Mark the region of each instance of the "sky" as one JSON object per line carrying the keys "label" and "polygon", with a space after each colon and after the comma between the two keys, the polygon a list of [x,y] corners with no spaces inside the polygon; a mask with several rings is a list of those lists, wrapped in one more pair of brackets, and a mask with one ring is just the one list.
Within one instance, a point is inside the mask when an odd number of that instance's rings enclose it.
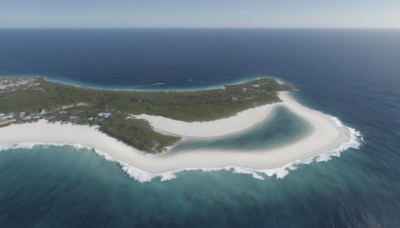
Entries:
{"label": "sky", "polygon": [[217,27],[232,28],[400,28],[400,0],[0,0],[0,27],[13,28],[17,27],[40,28],[65,28],[106,27],[165,28],[213,28]]}

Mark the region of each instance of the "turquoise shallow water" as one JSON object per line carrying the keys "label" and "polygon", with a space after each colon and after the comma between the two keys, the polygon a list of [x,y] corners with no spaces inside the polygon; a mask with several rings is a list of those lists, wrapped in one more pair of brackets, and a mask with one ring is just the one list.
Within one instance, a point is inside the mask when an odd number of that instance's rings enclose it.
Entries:
{"label": "turquoise shallow water", "polygon": [[[398,183],[389,184],[382,179],[382,173],[378,171],[369,177],[361,170],[367,166],[371,168],[378,167],[368,160],[358,151],[349,150],[340,158],[335,158],[328,162],[301,165],[284,179],[278,179],[271,177],[261,181],[244,174],[235,174],[229,171],[210,172],[188,171],[178,173],[176,179],[162,182],[158,179],[151,182],[140,183],[131,179],[117,163],[107,161],[90,150],[67,147],[45,147],[39,146],[32,149],[18,149],[0,152],[0,175],[1,193],[0,222],[11,227],[21,227],[33,224],[39,227],[49,227],[90,226],[94,224],[101,227],[130,226],[179,226],[183,224],[193,226],[200,224],[204,226],[229,226],[233,224],[246,227],[250,220],[258,226],[277,226],[306,223],[318,226],[336,222],[358,223],[365,221],[368,225],[378,223],[372,215],[396,216],[382,211],[373,206],[377,204],[384,206],[388,210],[396,211],[396,205],[386,203],[399,195],[389,190]],[[365,207],[362,211],[357,210],[361,204],[346,204],[350,201],[354,202],[361,201]],[[375,187],[376,183],[387,190],[383,192]],[[332,208],[340,210],[340,213],[333,212]],[[322,208],[321,201],[325,201]]]}
{"label": "turquoise shallow water", "polygon": [[188,88],[218,85],[263,75],[276,75],[301,90],[295,97],[308,106],[337,117],[345,124],[360,131],[365,139],[359,150],[349,149],[328,161],[299,165],[281,180],[273,176],[260,180],[230,171],[205,172],[201,171],[185,171],[177,174],[177,178],[164,182],[157,178],[150,182],[141,183],[128,176],[117,163],[108,161],[90,150],[67,147],[40,147],[0,151],[0,227],[252,227],[400,227],[400,65],[400,30],[137,30],[0,30],[0,75],[40,74],[61,80],[68,79],[90,85],[116,88],[159,83],[166,83],[152,88]]}
{"label": "turquoise shallow water", "polygon": [[197,150],[218,150],[241,151],[266,150],[284,145],[288,143],[292,143],[303,138],[311,130],[311,126],[286,108],[282,107],[277,107],[271,114],[271,116],[253,128],[240,133],[227,136],[210,139],[188,139],[172,149],[172,153]]}

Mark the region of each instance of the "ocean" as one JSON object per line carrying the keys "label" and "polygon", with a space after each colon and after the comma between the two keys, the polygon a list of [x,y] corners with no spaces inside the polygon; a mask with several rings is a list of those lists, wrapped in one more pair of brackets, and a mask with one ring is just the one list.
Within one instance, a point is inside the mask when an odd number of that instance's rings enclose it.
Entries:
{"label": "ocean", "polygon": [[215,150],[222,151],[220,150],[237,151],[247,151],[266,150],[284,146],[284,145],[296,142],[307,135],[311,129],[311,126],[306,122],[286,108],[282,107],[277,107],[272,112],[270,117],[250,129],[244,131],[226,136],[202,139],[187,139],[177,145],[171,150],[169,154],[173,154],[179,152],[198,150]]}
{"label": "ocean", "polygon": [[[259,180],[250,175],[227,170],[207,172],[199,171],[184,171],[176,174],[176,178],[166,181],[157,178],[145,183],[134,180],[116,163],[105,159],[90,149],[67,146],[38,146],[0,150],[0,227],[259,227],[400,227],[400,30],[301,29],[0,29],[0,76],[44,76],[51,80],[87,87],[117,89],[196,89],[211,88],[264,76],[277,77],[301,90],[294,97],[303,104],[338,118],[346,125],[362,133],[363,141],[359,149],[350,148],[337,156],[294,166],[282,179],[274,176]],[[180,146],[188,148],[213,146],[217,148],[260,146],[273,146],[280,143],[285,130],[294,134],[286,140],[294,140],[299,129],[307,127],[286,110],[278,110],[281,114],[275,119],[288,124],[281,129],[268,122],[242,137],[235,136],[211,142],[193,142]],[[264,139],[275,138],[267,143]],[[243,137],[250,143],[243,143]]]}

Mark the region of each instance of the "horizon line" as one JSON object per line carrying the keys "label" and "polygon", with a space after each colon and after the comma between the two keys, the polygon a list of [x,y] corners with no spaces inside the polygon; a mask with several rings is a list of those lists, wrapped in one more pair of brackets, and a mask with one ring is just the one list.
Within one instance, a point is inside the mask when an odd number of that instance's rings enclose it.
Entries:
{"label": "horizon line", "polygon": [[255,29],[253,30],[261,29],[259,30],[266,29],[276,30],[283,29],[281,30],[289,29],[293,29],[293,30],[297,29],[324,30],[333,30],[337,29],[344,30],[393,30],[400,29],[400,27],[1,27],[0,25],[0,29]]}

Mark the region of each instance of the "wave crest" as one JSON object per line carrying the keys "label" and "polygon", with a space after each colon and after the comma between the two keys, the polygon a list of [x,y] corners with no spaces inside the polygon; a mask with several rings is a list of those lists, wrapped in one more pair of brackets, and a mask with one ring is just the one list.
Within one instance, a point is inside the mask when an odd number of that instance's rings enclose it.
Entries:
{"label": "wave crest", "polygon": [[153,174],[129,165],[115,159],[106,153],[94,148],[77,144],[49,143],[31,143],[33,142],[25,143],[21,143],[4,145],[0,145],[0,151],[15,149],[31,149],[36,146],[42,146],[46,148],[50,146],[71,146],[77,149],[83,149],[92,150],[109,161],[117,162],[121,166],[123,171],[127,173],[130,177],[142,183],[151,181],[155,178],[160,178],[161,181],[168,181],[176,178],[176,173],[184,171],[201,171],[205,172],[226,170],[224,171],[231,171],[234,173],[251,175],[253,178],[263,180],[266,176],[270,177],[274,176],[279,179],[283,178],[288,175],[290,171],[297,169],[298,165],[305,164],[309,164],[313,162],[324,162],[328,161],[333,157],[339,157],[342,152],[350,148],[358,149],[363,141],[361,133],[352,128],[344,126],[338,118],[330,116],[331,119],[340,127],[344,127],[348,129],[350,133],[350,141],[341,144],[338,148],[325,152],[313,157],[302,160],[297,160],[281,167],[273,169],[264,169],[258,170],[249,168],[230,166],[215,168],[216,167],[194,168],[187,168],[168,172]]}
{"label": "wave crest", "polygon": [[167,83],[158,82],[158,83],[143,85],[139,85],[129,86],[129,88],[137,88],[146,87],[150,87],[162,85],[164,85]]}

